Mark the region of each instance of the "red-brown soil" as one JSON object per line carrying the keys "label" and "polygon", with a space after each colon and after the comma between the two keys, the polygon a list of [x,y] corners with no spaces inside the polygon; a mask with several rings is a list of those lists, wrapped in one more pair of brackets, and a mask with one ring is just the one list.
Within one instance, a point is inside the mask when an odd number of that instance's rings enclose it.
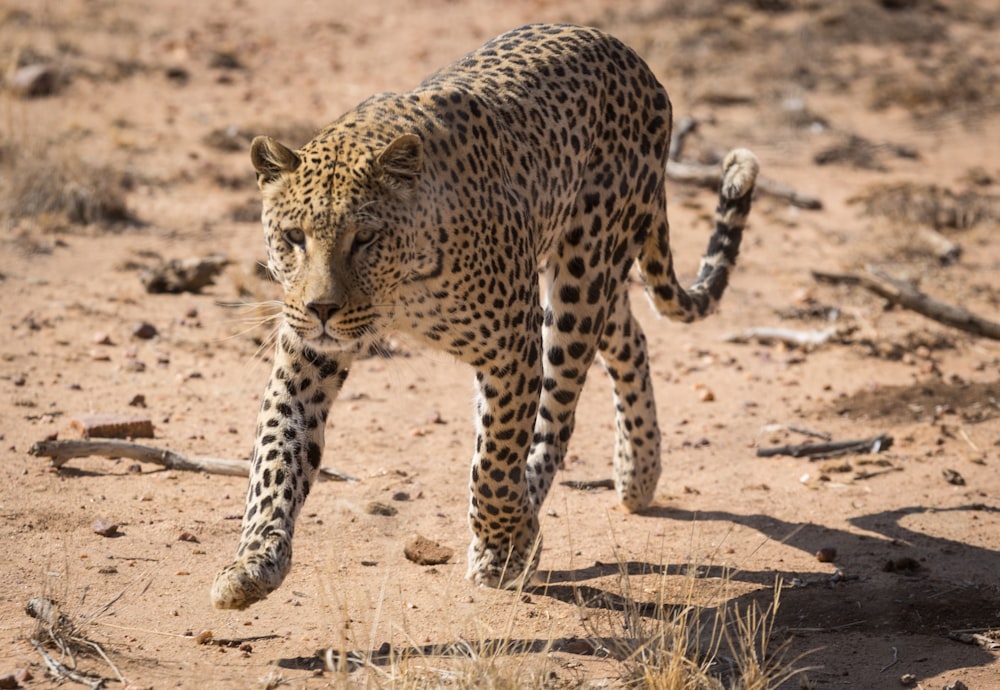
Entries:
{"label": "red-brown soil", "polygon": [[[691,601],[706,608],[770,603],[778,577],[783,587],[772,643],[789,642],[789,658],[810,650],[802,688],[893,688],[906,673],[925,690],[961,681],[972,689],[1000,688],[998,651],[953,639],[953,631],[1000,629],[1000,344],[942,325],[855,287],[817,283],[809,271],[863,272],[868,263],[994,321],[1000,319],[1000,47],[1000,16],[990,1],[721,2],[555,0],[347,2],[8,0],[0,8],[0,51],[8,76],[0,98],[0,472],[0,534],[6,555],[0,573],[0,676],[27,667],[26,687],[53,686],[30,639],[36,624],[23,610],[33,596],[55,598],[135,687],[247,688],[281,677],[292,687],[323,687],[376,678],[401,687],[399,676],[344,676],[324,670],[315,650],[375,651],[511,638],[527,653],[496,656],[513,678],[544,666],[551,686],[619,683],[622,666],[578,640],[622,635],[620,604]],[[636,310],[650,341],[667,466],[653,508],[638,516],[620,510],[612,492],[555,487],[545,505],[541,588],[523,594],[477,589],[464,580],[468,462],[473,445],[471,372],[447,357],[402,341],[393,357],[359,361],[332,413],[324,462],[361,480],[317,484],[298,525],[294,568],[280,591],[245,612],[213,611],[207,595],[213,575],[235,551],[246,480],[93,456],[55,470],[27,452],[40,439],[77,437],[71,420],[87,413],[149,416],[156,430],[152,444],[197,456],[246,458],[270,357],[262,309],[231,307],[280,297],[254,268],[264,255],[247,137],[266,132],[299,146],[318,128],[375,91],[400,90],[504,30],[533,20],[600,25],[635,46],[669,88],[677,115],[698,119],[684,158],[711,163],[732,146],[750,146],[761,158],[763,175],[823,201],[818,211],[759,193],[738,270],[718,315],[690,327],[658,319],[636,292]],[[606,376],[592,370],[562,481],[609,477],[614,424]],[[714,192],[672,183],[671,218],[678,265],[690,279],[709,230]],[[810,427],[842,440],[888,433],[895,442],[884,452],[821,460],[755,456],[755,448],[809,440],[787,426]],[[148,295],[139,275],[161,261],[213,255],[229,258],[226,270],[199,294]],[[837,327],[838,337],[810,349],[724,338],[762,325],[807,330]],[[405,559],[403,547],[416,533],[455,551],[446,565],[420,566]],[[932,226],[964,250],[958,262],[942,266],[917,231]],[[43,96],[17,93],[14,74],[30,63],[52,67]],[[202,630],[219,639],[255,638],[241,648],[197,643]],[[115,677],[101,658],[81,652],[79,668]],[[97,519],[118,524],[114,537],[93,532]],[[398,509],[389,517],[365,510],[375,500]],[[156,327],[152,339],[133,335],[140,321]],[[413,674],[446,666],[430,655]],[[837,550],[833,563],[815,558],[823,548]]]}

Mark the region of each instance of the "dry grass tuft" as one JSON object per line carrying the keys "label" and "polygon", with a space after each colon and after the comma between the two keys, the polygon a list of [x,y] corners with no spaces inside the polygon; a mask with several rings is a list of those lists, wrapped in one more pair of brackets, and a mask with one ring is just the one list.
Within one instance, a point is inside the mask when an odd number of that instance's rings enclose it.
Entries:
{"label": "dry grass tuft", "polygon": [[67,223],[75,225],[130,223],[136,220],[127,207],[125,194],[131,183],[129,176],[108,167],[88,163],[77,153],[62,149],[54,143],[42,145],[7,140],[0,143],[0,218],[12,220],[36,218],[48,225]]}
{"label": "dry grass tuft", "polygon": [[1000,196],[973,190],[956,192],[936,185],[926,185],[903,182],[874,185],[864,193],[851,199],[851,203],[860,204],[867,215],[880,215],[902,224],[921,225],[938,229],[966,230],[982,223],[1000,223]]}

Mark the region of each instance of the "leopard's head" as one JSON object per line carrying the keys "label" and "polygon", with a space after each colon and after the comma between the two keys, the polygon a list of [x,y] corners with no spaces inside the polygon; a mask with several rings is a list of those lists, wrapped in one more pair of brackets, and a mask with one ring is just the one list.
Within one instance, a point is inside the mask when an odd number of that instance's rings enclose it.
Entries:
{"label": "leopard's head", "polygon": [[399,291],[407,282],[436,269],[437,255],[420,241],[421,179],[423,172],[423,144],[416,134],[403,134],[384,144],[327,130],[297,152],[268,137],[257,137],[251,144],[251,156],[263,198],[262,216],[270,269],[284,287],[284,320],[312,347],[322,350],[356,350],[374,344],[392,322]]}

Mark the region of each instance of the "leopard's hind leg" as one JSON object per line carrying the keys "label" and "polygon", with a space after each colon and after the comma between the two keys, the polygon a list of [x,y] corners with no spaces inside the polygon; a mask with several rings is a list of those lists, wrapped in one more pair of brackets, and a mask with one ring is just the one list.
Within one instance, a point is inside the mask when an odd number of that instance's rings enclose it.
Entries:
{"label": "leopard's hind leg", "polygon": [[600,358],[613,383],[616,424],[614,471],[615,487],[622,503],[629,511],[637,511],[646,507],[652,500],[661,471],[660,436],[645,335],[631,311],[628,292],[624,288],[618,296],[617,303],[609,318],[599,342]]}

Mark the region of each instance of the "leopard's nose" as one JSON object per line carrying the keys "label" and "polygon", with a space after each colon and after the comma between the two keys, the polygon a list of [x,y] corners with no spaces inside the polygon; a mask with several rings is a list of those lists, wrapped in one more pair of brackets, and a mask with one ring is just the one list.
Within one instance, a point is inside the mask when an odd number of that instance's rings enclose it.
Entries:
{"label": "leopard's nose", "polygon": [[320,322],[324,324],[338,312],[342,308],[341,304],[334,302],[308,302],[306,307],[311,313],[315,315]]}

